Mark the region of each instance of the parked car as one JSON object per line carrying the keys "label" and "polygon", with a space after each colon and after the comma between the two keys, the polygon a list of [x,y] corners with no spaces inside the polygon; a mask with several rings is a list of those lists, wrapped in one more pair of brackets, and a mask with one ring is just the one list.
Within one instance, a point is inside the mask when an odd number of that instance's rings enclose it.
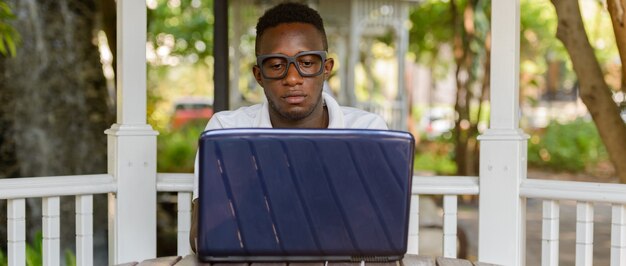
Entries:
{"label": "parked car", "polygon": [[172,119],[172,128],[176,129],[181,127],[192,121],[202,120],[206,122],[210,119],[213,114],[213,108],[211,99],[196,97],[187,97],[179,99],[174,102],[174,111]]}
{"label": "parked car", "polygon": [[451,108],[435,107],[427,110],[422,116],[420,122],[420,127],[427,137],[432,139],[450,131],[455,127],[454,118],[454,110]]}

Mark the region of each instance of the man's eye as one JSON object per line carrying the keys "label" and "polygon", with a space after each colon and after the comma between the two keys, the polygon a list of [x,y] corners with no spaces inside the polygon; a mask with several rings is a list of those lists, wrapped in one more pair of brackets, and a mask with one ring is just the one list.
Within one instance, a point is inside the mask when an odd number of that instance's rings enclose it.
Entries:
{"label": "man's eye", "polygon": [[279,70],[283,68],[284,66],[284,64],[274,64],[269,67],[274,70]]}

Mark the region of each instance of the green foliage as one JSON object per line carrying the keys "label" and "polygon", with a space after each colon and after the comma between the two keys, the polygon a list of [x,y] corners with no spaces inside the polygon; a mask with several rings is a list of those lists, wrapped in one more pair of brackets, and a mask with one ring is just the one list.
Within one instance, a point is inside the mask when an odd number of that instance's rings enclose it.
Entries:
{"label": "green foliage", "polygon": [[[453,150],[454,146],[453,141],[449,134],[445,134],[436,138],[432,141],[422,141],[417,148],[414,159],[414,172],[424,171],[431,172],[438,175],[454,175],[457,171],[456,163],[454,160],[454,154]],[[427,138],[423,137],[420,139],[424,140]]]}
{"label": "green foliage", "polygon": [[455,174],[457,170],[456,165],[453,159],[448,155],[443,155],[435,153],[419,153],[415,155],[414,162],[414,171],[427,171],[432,172],[438,175],[451,175]]}
{"label": "green foliage", "polygon": [[582,171],[595,164],[608,158],[603,144],[595,126],[592,122],[586,121],[582,119],[578,119],[574,121],[566,124],[555,122],[550,123],[543,134],[538,133],[533,135],[529,141],[528,154],[528,161],[531,166],[542,167],[554,170],[577,171]]}
{"label": "green foliage", "polygon": [[72,251],[68,249],[66,249],[65,252],[65,265],[68,266],[76,266],[76,257]]}
{"label": "green foliage", "polygon": [[30,266],[35,266],[42,265],[43,260],[42,251],[42,235],[41,231],[40,231],[35,234],[35,238],[33,243],[27,243],[26,248],[26,264]]}
{"label": "green foliage", "polygon": [[0,266],[7,266],[8,264],[8,259],[7,257],[1,249],[0,252]]}
{"label": "green foliage", "polygon": [[15,17],[7,3],[1,0],[0,1],[0,54],[4,56],[10,56],[14,57],[16,54],[16,46],[21,40],[19,33],[7,22],[14,19]]}
{"label": "green foliage", "polygon": [[171,55],[196,57],[195,62],[204,62],[204,60],[196,60],[206,58],[212,54],[213,44],[213,27],[214,21],[212,0],[183,0],[179,1],[157,0],[152,0],[148,5],[148,41],[153,44],[154,48],[162,47],[166,47],[171,50]]}
{"label": "green foliage", "polygon": [[161,133],[158,137],[157,146],[157,150],[158,154],[157,158],[158,172],[174,172],[181,173],[188,172],[193,172],[195,156],[197,149],[197,143],[200,135],[203,131],[207,121],[197,121],[199,122],[190,123],[179,130],[173,131],[169,130]]}
{"label": "green foliage", "polygon": [[[33,243],[26,243],[26,265],[31,266],[37,266],[42,265],[43,261],[43,248],[42,250],[43,237],[41,231],[40,231],[35,234],[35,238]],[[65,265],[70,266],[76,266],[76,258],[74,254],[71,249],[66,249],[64,253],[65,253]],[[0,266],[8,266],[8,257],[0,249]]]}
{"label": "green foliage", "polygon": [[409,50],[418,55],[418,62],[421,57],[435,58],[440,45],[443,43],[451,42],[454,33],[452,25],[452,15],[447,1],[429,0],[421,3],[412,9],[410,13],[410,18],[412,26],[409,32]]}

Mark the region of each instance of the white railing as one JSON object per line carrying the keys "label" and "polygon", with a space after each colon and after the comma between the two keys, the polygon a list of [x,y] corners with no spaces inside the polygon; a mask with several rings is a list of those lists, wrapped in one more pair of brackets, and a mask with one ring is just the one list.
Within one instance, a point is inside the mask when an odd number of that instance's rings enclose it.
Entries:
{"label": "white railing", "polygon": [[626,184],[613,184],[582,182],[527,179],[522,182],[520,189],[520,197],[543,199],[542,246],[542,265],[558,265],[559,259],[559,200],[572,200],[577,201],[576,220],[576,265],[593,265],[593,247],[594,203],[608,203],[612,204],[611,246],[610,265],[626,265]]}
{"label": "white railing", "polygon": [[458,195],[477,195],[479,191],[478,177],[454,176],[414,176],[413,179],[408,242],[407,254],[419,254],[419,195],[443,195],[443,257],[457,258],[457,210]]}
{"label": "white railing", "polygon": [[189,244],[189,239],[191,220],[191,204],[193,188],[193,174],[184,174],[160,173],[157,176],[157,192],[177,192],[177,220],[178,224],[177,229],[177,255],[182,256],[192,253],[191,252]]}
{"label": "white railing", "polygon": [[[76,195],[76,255],[78,265],[93,265],[93,194],[115,193],[117,184],[111,175],[87,175],[5,179],[0,180],[0,200],[8,200],[7,239],[9,265],[24,265],[26,260],[25,247],[26,220],[25,215],[25,198],[42,198],[43,260],[46,265],[59,265],[60,236],[59,231],[61,223],[59,197]],[[478,195],[478,182],[476,177],[451,177],[445,176],[423,177],[414,176],[413,181],[413,190],[411,212],[411,224],[409,230],[409,253],[418,254],[419,226],[419,195],[444,195],[443,249],[445,257],[456,257],[457,215],[457,195]],[[193,174],[158,173],[156,185],[157,192],[177,192],[177,255],[183,256],[191,253],[188,243],[191,220],[191,200],[193,188]]]}
{"label": "white railing", "polygon": [[[0,179],[0,200],[7,200],[8,213],[7,222],[8,235],[7,240],[9,265],[25,265],[25,198],[42,198],[43,260],[48,265],[59,265],[59,229],[61,222],[59,200],[60,196],[76,196],[76,252],[78,265],[93,265],[93,231],[92,227],[93,201],[93,194],[116,193],[116,181],[110,174],[94,175],[62,176],[10,179]],[[542,265],[558,265],[559,253],[559,200],[577,200],[576,243],[576,265],[591,265],[593,260],[593,225],[594,203],[612,203],[611,252],[611,265],[626,265],[626,185],[582,182],[525,179],[520,186],[520,197],[543,200],[542,245]],[[443,256],[453,258],[457,255],[457,207],[458,195],[479,195],[479,179],[475,177],[443,176],[414,176],[413,180],[410,216],[408,253],[417,254],[419,247],[419,195],[443,195]],[[177,215],[177,254],[182,256],[190,253],[188,241],[191,221],[191,200],[193,188],[193,175],[161,173],[157,175],[157,192],[176,192],[178,208]]]}
{"label": "white railing", "polygon": [[76,195],[76,257],[78,265],[93,265],[93,227],[92,223],[93,203],[93,194],[116,192],[116,183],[111,175],[104,174],[100,175],[86,175],[4,179],[0,179],[0,200],[7,200],[7,229],[8,265],[24,265],[26,260],[26,231],[25,198],[42,198],[42,235],[43,239],[42,248],[43,264],[48,265],[59,265],[60,245],[60,196]]}

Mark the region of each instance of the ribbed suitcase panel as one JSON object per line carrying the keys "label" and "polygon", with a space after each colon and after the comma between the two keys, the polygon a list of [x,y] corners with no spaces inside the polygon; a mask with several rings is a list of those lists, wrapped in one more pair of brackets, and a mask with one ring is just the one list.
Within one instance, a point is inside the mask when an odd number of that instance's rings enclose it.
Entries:
{"label": "ribbed suitcase panel", "polygon": [[275,226],[280,243],[283,250],[288,250],[287,254],[293,253],[307,255],[320,254],[319,244],[315,240],[313,234],[314,229],[312,224],[306,216],[310,214],[306,211],[304,203],[299,195],[302,188],[297,186],[291,172],[289,162],[285,151],[279,140],[269,138],[262,142],[258,142],[253,145],[265,189],[270,208],[274,216]]}
{"label": "ribbed suitcase panel", "polygon": [[211,176],[220,178],[201,178],[198,185],[202,188],[212,188],[210,193],[206,193],[206,196],[200,198],[199,207],[199,220],[204,222],[198,229],[198,251],[205,254],[209,252],[216,255],[222,255],[234,252],[244,253],[242,245],[238,237],[239,231],[235,217],[231,209],[229,197],[226,190],[226,185],[221,177],[219,162],[217,156],[215,143],[211,142],[201,142],[200,145],[205,147],[200,149],[202,152],[199,159],[206,167],[201,167],[200,176]]}
{"label": "ribbed suitcase panel", "polygon": [[[331,185],[337,196],[337,201],[335,202],[347,218],[348,230],[355,243],[360,254],[367,254],[373,251],[390,250],[391,246],[390,237],[386,234],[380,219],[381,214],[374,204],[375,200],[370,188],[366,187],[363,178],[359,176],[354,161],[354,156],[359,156],[358,154],[352,155],[348,146],[344,142],[328,140],[329,141],[318,142],[317,146]],[[358,217],[358,219],[350,219],[347,217]]]}
{"label": "ribbed suitcase panel", "polygon": [[[380,212],[379,219],[381,219],[387,234],[391,236],[404,235],[408,233],[405,226],[406,212],[408,202],[408,190],[404,187],[411,184],[399,184],[388,162],[390,160],[406,160],[407,156],[405,155],[394,158],[385,159],[385,154],[377,143],[368,141],[360,141],[356,143],[349,143],[353,154],[357,155],[354,160],[355,166],[359,170],[359,174],[363,177],[364,182],[372,194],[377,196],[373,198],[376,206]],[[401,249],[405,244],[406,240],[398,237],[392,237],[392,250]],[[384,148],[390,151],[403,146],[390,141]]]}
{"label": "ribbed suitcase panel", "polygon": [[317,153],[315,147],[312,142],[298,141],[290,141],[287,139],[283,142],[286,148],[290,162],[294,169],[294,180],[301,189],[301,195],[304,201],[306,208],[310,214],[309,217],[314,229],[318,240],[324,244],[321,248],[322,254],[337,254],[355,251],[355,246],[348,233],[344,215],[338,207],[336,200],[336,196],[331,189],[328,179],[323,170],[323,166],[321,160],[318,156],[310,156]]}
{"label": "ribbed suitcase panel", "polygon": [[228,180],[228,184],[236,218],[242,235],[242,239],[245,250],[255,250],[262,253],[279,253],[280,247],[273,230],[273,223],[268,207],[267,209],[266,199],[252,154],[250,145],[244,140],[231,140],[218,144],[218,154],[221,155],[224,165],[224,173],[221,175]]}

